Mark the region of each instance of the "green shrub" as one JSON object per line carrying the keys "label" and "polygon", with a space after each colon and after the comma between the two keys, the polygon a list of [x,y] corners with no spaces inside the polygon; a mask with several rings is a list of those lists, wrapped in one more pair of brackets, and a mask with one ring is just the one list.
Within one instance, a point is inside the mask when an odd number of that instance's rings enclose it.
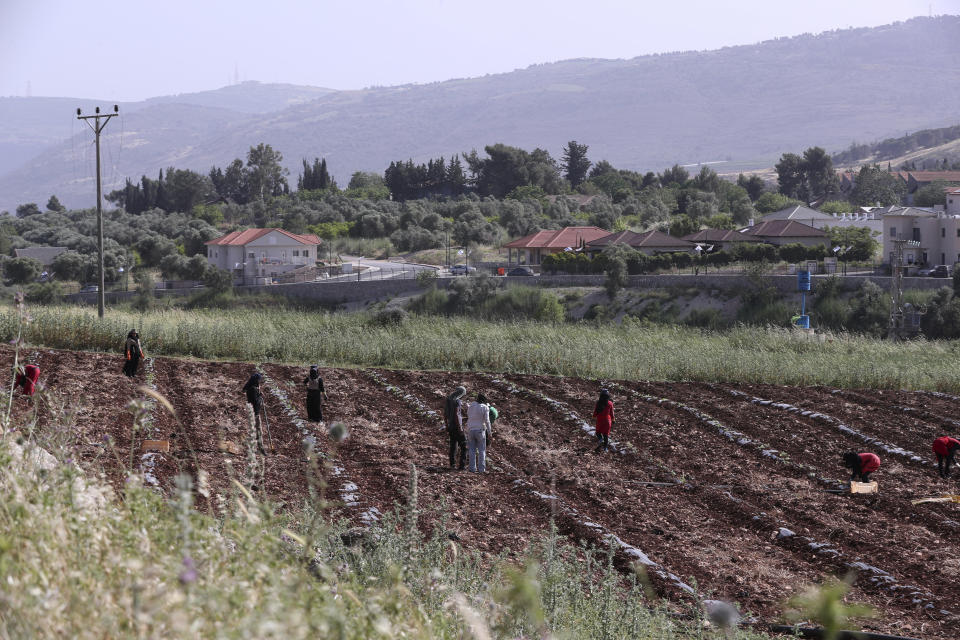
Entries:
{"label": "green shrub", "polygon": [[25,291],[25,297],[28,302],[47,305],[63,301],[63,290],[60,282],[47,282],[45,283],[33,283],[28,286]]}
{"label": "green shrub", "polygon": [[402,326],[406,322],[408,315],[404,309],[395,307],[391,308],[378,310],[371,318],[370,322],[372,325],[380,327],[397,327]]}
{"label": "green shrub", "polygon": [[423,315],[445,315],[449,300],[449,296],[445,290],[441,290],[435,287],[432,287],[413,300],[407,307],[411,312]]}
{"label": "green shrub", "polygon": [[723,329],[729,326],[729,322],[724,318],[722,313],[719,309],[713,308],[696,308],[691,310],[683,321],[683,323],[689,326],[712,330],[718,330]]}

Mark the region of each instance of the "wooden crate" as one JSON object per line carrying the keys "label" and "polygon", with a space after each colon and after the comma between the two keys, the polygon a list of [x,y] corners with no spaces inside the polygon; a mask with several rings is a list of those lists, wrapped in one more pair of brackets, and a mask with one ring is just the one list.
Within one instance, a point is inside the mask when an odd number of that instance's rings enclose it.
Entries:
{"label": "wooden crate", "polygon": [[878,493],[878,482],[875,481],[866,483],[851,481],[850,484],[850,494],[873,494]]}
{"label": "wooden crate", "polygon": [[170,448],[170,444],[168,440],[146,440],[142,443],[141,452],[144,453],[155,451],[160,452],[169,452]]}

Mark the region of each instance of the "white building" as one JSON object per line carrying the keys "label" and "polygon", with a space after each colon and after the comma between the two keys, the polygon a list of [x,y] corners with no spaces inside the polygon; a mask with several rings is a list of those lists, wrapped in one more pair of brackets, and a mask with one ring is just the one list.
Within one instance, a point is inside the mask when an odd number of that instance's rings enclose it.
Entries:
{"label": "white building", "polygon": [[891,239],[896,238],[918,242],[920,246],[904,247],[903,254],[903,262],[908,265],[931,266],[942,264],[951,265],[960,261],[960,215],[947,213],[942,207],[934,209],[907,207],[893,207],[885,211],[883,218],[884,229],[883,254],[885,262],[891,263],[895,254]]}
{"label": "white building", "polygon": [[206,243],[208,254],[208,262],[217,268],[230,271],[238,283],[251,284],[257,282],[257,278],[267,278],[274,277],[301,267],[314,265],[318,257],[319,238],[314,235],[298,235],[279,228],[271,228],[259,229],[255,228],[231,233]]}

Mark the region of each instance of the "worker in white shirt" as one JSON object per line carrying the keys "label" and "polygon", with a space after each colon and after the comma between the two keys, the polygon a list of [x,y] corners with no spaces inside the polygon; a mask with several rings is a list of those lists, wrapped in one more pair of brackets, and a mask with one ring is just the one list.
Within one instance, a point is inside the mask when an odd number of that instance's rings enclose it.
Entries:
{"label": "worker in white shirt", "polygon": [[492,440],[492,430],[488,404],[480,402],[482,394],[478,394],[478,399],[470,403],[467,408],[467,434],[468,458],[468,468],[470,472],[478,472],[482,473],[486,472],[485,456],[488,439]]}

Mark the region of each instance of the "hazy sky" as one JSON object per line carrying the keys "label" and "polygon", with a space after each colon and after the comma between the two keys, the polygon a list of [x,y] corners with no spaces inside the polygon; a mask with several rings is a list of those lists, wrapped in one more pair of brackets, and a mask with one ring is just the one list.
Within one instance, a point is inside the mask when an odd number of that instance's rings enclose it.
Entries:
{"label": "hazy sky", "polygon": [[960,14],[960,0],[806,0],[797,3],[778,0],[711,1],[629,0],[285,0],[130,0],[118,3],[88,3],[60,0],[0,0],[0,96],[61,96],[123,101],[223,87],[235,79],[293,83],[344,89],[434,81],[508,71],[532,64],[579,57],[626,58],[652,53],[747,44],[777,37],[849,27],[875,26],[920,15]]}

